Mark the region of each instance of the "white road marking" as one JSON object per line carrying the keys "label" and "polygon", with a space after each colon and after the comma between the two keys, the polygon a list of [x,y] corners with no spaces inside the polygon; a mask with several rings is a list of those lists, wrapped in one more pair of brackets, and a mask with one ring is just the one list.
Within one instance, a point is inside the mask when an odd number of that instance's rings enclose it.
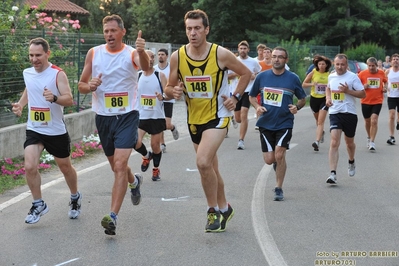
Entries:
{"label": "white road marking", "polygon": [[186,171],[188,171],[191,172],[189,171],[193,172],[198,171],[198,169],[194,169],[186,168]]}
{"label": "white road marking", "polygon": [[168,198],[163,198],[160,200],[165,201],[187,201],[187,199],[191,196],[180,196],[182,197]]}
{"label": "white road marking", "polygon": [[54,265],[56,266],[60,266],[65,265],[71,262],[73,262],[79,260],[79,258],[74,258],[76,259],[72,259],[68,261],[60,263],[61,264]]}
{"label": "white road marking", "polygon": [[[264,203],[264,198],[266,187],[267,178],[273,166],[265,164],[261,170],[258,176],[254,187],[252,200],[251,207],[253,226],[257,240],[267,262],[271,266],[287,266],[287,265],[278,248],[270,231],[268,226]],[[290,144],[290,149],[294,148],[298,144]]]}

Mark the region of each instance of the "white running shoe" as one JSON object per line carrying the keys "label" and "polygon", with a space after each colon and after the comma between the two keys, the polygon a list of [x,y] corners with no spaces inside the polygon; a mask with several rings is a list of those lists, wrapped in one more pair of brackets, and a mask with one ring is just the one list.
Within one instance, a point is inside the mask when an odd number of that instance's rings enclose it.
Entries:
{"label": "white running shoe", "polygon": [[175,125],[174,127],[171,131],[174,139],[175,140],[179,139],[179,133]]}
{"label": "white running shoe", "polygon": [[165,144],[161,144],[161,149],[162,153],[166,153],[166,145]]}
{"label": "white running shoe", "polygon": [[375,152],[376,151],[375,147],[375,143],[374,142],[370,142],[370,143],[369,147],[368,147],[371,152]]}
{"label": "white running shoe", "polygon": [[371,142],[369,137],[368,139],[367,137],[367,148],[370,148],[370,142]]}
{"label": "white running shoe", "polygon": [[331,174],[328,178],[326,182],[327,183],[331,184],[335,184],[337,183],[337,179],[335,174],[331,173]]}
{"label": "white running shoe", "polygon": [[32,206],[26,218],[25,219],[25,223],[32,224],[37,223],[43,215],[47,213],[49,210],[49,209],[47,205],[43,200],[42,203],[43,204],[32,204]]}
{"label": "white running shoe", "polygon": [[244,150],[245,149],[244,140],[239,140],[238,143],[237,149],[240,150]]}
{"label": "white running shoe", "polygon": [[238,124],[234,118],[234,115],[231,120],[232,123],[235,130],[238,126]]}
{"label": "white running shoe", "polygon": [[82,195],[83,194],[79,193],[79,197],[77,199],[73,200],[72,198],[70,204],[69,202],[70,209],[68,213],[68,217],[71,219],[76,219],[79,215],[81,211],[81,207]]}
{"label": "white running shoe", "polygon": [[352,177],[354,176],[356,172],[355,170],[356,166],[355,168],[355,163],[351,164],[349,164],[348,169],[348,174],[351,178]]}

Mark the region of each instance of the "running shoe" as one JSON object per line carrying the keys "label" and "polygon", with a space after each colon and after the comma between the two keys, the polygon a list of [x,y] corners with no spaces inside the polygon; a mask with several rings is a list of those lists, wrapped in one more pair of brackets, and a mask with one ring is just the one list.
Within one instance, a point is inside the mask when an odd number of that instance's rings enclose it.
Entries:
{"label": "running shoe", "polygon": [[283,192],[282,188],[275,187],[274,192],[275,192],[274,201],[280,201],[284,200]]}
{"label": "running shoe", "polygon": [[325,130],[324,132],[323,130],[322,136],[320,140],[320,143],[324,143]]}
{"label": "running shoe", "polygon": [[161,149],[162,153],[166,153],[166,146],[163,142],[163,144],[161,144]]}
{"label": "running shoe", "polygon": [[388,144],[392,145],[396,144],[394,143],[396,142],[394,137],[392,135],[387,141]]}
{"label": "running shoe", "polygon": [[214,208],[210,208],[207,213],[207,224],[206,222],[205,232],[220,232],[221,230],[221,221],[223,220],[223,216],[220,213],[220,211],[215,211],[215,209]]}
{"label": "running shoe", "polygon": [[233,116],[231,120],[232,123],[235,130],[238,126],[238,124],[235,119],[234,116]]}
{"label": "running shoe", "polygon": [[174,140],[178,140],[179,138],[179,133],[175,125],[174,128],[171,130]]}
{"label": "running shoe", "polygon": [[370,142],[369,149],[370,151],[375,152],[376,151],[375,147],[375,143],[374,142]]}
{"label": "running shoe", "polygon": [[147,159],[144,155],[142,158],[141,171],[143,172],[147,171],[147,170],[149,166],[149,164],[152,159],[153,154],[151,153],[153,152],[149,151],[149,156]]}
{"label": "running shoe", "polygon": [[105,230],[104,229],[105,234],[110,235],[115,235],[116,233],[116,216],[112,214],[108,215],[105,215],[102,220],[101,223],[101,224]]}
{"label": "running shoe", "polygon": [[160,169],[158,168],[153,168],[152,180],[155,181],[160,181]]}
{"label": "running shoe", "polygon": [[255,130],[259,130],[259,127],[257,126],[255,126]]}
{"label": "running shoe", "polygon": [[71,197],[71,200],[69,204],[70,209],[68,213],[69,218],[72,219],[76,219],[79,215],[81,211],[81,208],[82,194],[78,192],[79,196],[77,199],[72,199]]}
{"label": "running shoe", "polygon": [[223,232],[225,231],[228,220],[229,222],[233,216],[234,216],[235,212],[234,210],[228,202],[228,209],[225,213],[221,212],[221,214],[223,217],[222,221],[221,222],[221,227],[220,231]]}
{"label": "running shoe", "polygon": [[240,150],[244,150],[245,149],[244,140],[239,140],[238,143],[237,149]]}
{"label": "running shoe", "polygon": [[367,145],[366,143],[368,150],[370,147],[370,138],[367,138]]}
{"label": "running shoe", "polygon": [[141,174],[137,173],[134,174],[135,177],[138,181],[137,185],[134,188],[133,185],[129,183],[129,186],[131,194],[131,201],[133,205],[139,205],[141,201],[141,198],[140,187],[143,181],[143,178]]}
{"label": "running shoe", "polygon": [[356,171],[355,170],[356,166],[355,168],[355,163],[351,164],[349,164],[348,169],[348,174],[350,177],[354,176]]}
{"label": "running shoe", "polygon": [[319,151],[319,146],[317,141],[316,141],[312,143],[312,147],[314,148],[314,151]]}
{"label": "running shoe", "polygon": [[326,182],[327,183],[331,184],[335,184],[337,183],[337,179],[335,174],[331,173]]}
{"label": "running shoe", "polygon": [[47,213],[49,210],[48,206],[47,205],[44,201],[40,201],[42,202],[36,204],[32,204],[32,206],[26,218],[25,219],[25,223],[32,224],[37,223],[43,215]]}

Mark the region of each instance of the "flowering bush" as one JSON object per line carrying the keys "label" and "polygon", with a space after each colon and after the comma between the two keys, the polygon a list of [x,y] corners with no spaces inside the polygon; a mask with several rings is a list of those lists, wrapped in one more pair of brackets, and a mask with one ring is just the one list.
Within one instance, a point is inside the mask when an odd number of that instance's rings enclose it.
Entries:
{"label": "flowering bush", "polygon": [[[53,14],[49,14],[40,11],[45,6],[13,5],[15,0],[5,0],[0,7],[0,35],[2,38],[0,41],[0,58],[2,62],[0,66],[0,98],[15,100],[19,97],[18,93],[24,90],[24,84],[22,78],[22,71],[29,66],[27,43],[31,39],[39,36],[44,38],[49,42],[51,50],[50,61],[58,66],[63,67],[63,63],[71,61],[76,57],[77,53],[74,49],[77,43],[81,43],[85,41],[79,38],[78,31],[80,28],[79,20],[73,20],[69,14],[64,17]],[[77,66],[69,64],[66,70],[67,74],[71,81],[76,80],[77,70]]]}
{"label": "flowering bush", "polygon": [[[5,175],[13,177],[15,179],[19,177],[20,176],[25,174],[25,170],[23,162],[23,160],[19,158],[14,159],[8,158],[5,159],[0,161],[1,169],[1,175]],[[47,169],[51,167],[51,165],[43,162],[39,164],[38,168],[39,170],[43,169]]]}
{"label": "flowering bush", "polygon": [[[97,132],[94,133],[87,137],[84,135],[82,141],[73,145],[71,149],[71,158],[74,159],[82,157],[87,154],[103,149]],[[7,158],[0,160],[0,170],[1,168],[0,176],[9,176],[15,179],[19,178],[25,174],[25,170],[23,160],[22,158],[13,158],[15,159]],[[41,153],[40,162],[38,169],[40,170],[50,169],[52,165],[55,165],[54,157],[45,150]]]}

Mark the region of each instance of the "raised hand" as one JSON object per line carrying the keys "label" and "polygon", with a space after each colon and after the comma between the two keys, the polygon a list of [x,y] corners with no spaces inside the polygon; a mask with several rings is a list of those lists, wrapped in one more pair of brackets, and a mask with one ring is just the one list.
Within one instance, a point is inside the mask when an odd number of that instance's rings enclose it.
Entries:
{"label": "raised hand", "polygon": [[136,48],[137,52],[144,52],[145,50],[145,41],[142,37],[142,32],[143,31],[139,30],[136,41]]}

